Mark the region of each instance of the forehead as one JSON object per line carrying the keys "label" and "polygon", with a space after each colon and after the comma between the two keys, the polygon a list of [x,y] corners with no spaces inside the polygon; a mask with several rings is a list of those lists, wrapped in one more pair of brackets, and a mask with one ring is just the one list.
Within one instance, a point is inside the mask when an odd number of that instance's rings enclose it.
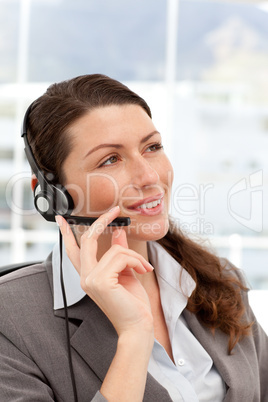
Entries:
{"label": "forehead", "polygon": [[139,138],[149,133],[154,127],[152,120],[142,107],[135,105],[113,105],[111,106],[97,108],[89,112],[76,121],[68,130],[76,145],[83,144],[84,142],[93,144],[98,143],[109,141],[123,141],[130,138]]}

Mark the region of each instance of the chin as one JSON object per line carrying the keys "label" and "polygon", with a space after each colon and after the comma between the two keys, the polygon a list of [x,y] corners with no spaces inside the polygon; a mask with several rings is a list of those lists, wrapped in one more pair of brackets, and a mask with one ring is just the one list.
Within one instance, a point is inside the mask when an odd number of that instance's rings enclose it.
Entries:
{"label": "chin", "polygon": [[131,225],[125,228],[127,235],[131,238],[135,240],[146,241],[155,241],[160,239],[164,237],[168,231],[169,227],[169,221],[168,217],[165,219],[161,219],[160,221],[142,222],[131,220]]}

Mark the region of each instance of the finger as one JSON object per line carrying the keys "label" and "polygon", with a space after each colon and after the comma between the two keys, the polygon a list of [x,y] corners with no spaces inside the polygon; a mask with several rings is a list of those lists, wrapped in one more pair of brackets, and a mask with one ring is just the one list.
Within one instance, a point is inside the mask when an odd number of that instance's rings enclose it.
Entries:
{"label": "finger", "polygon": [[81,270],[80,275],[83,276],[87,275],[88,269],[94,267],[97,263],[98,238],[105,230],[110,222],[111,222],[119,215],[120,211],[119,205],[112,209],[106,213],[102,214],[91,226],[81,237],[80,246],[81,254],[80,252],[81,264]]}
{"label": "finger", "polygon": [[116,264],[116,263],[119,257],[120,259],[122,255],[127,257],[128,258],[135,258],[140,261],[140,262],[148,272],[153,271],[154,267],[140,254],[133,250],[120,245],[121,244],[115,244],[111,246],[111,247],[101,258],[99,261],[98,266],[101,267],[111,267],[111,271],[113,268]]}
{"label": "finger", "polygon": [[120,210],[119,206],[116,206],[106,213],[102,214],[89,228],[83,235],[82,238],[85,239],[90,239],[97,240],[100,235],[102,234],[109,224],[110,223],[119,215],[120,211]]}
{"label": "finger", "polygon": [[115,272],[119,274],[122,273],[123,273],[129,269],[132,269],[136,271],[137,273],[142,274],[146,273],[147,271],[146,267],[144,265],[140,260],[135,257],[130,257],[126,255],[122,254],[118,257],[117,262],[117,264],[118,266],[116,271]]}
{"label": "finger", "polygon": [[103,291],[104,287],[110,288],[112,285],[113,289],[118,283],[118,276],[124,275],[125,276],[133,275],[132,269],[139,274],[145,274],[147,271],[143,264],[136,258],[122,254],[119,255],[114,264],[112,268],[110,264],[99,267],[98,272],[94,270],[90,272],[87,276],[81,279],[81,285],[84,291],[88,292],[93,292],[95,295]]}
{"label": "finger", "polygon": [[61,216],[59,215],[55,217],[55,218],[61,232],[63,239],[65,247],[66,252],[69,258],[74,266],[78,272],[79,274],[80,272],[80,250],[77,244],[76,240],[70,227],[66,220]]}
{"label": "finger", "polygon": [[117,228],[113,231],[112,238],[112,245],[113,245],[117,244],[122,246],[128,249],[128,245],[126,233],[124,229],[122,228]]}

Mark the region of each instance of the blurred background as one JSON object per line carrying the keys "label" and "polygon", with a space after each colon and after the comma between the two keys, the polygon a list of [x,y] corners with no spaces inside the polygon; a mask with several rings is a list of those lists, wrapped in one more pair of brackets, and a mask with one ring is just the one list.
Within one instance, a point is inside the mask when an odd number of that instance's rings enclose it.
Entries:
{"label": "blurred background", "polygon": [[251,288],[251,300],[257,314],[263,310],[268,290],[268,88],[268,1],[138,0],[75,0],[0,0],[0,248],[2,265],[25,260],[42,260],[47,256],[57,238],[57,226],[47,222],[34,211],[30,183],[30,170],[25,160],[20,130],[24,113],[29,103],[42,94],[51,83],[87,73],[103,73],[123,82],[146,99],[152,110],[154,122],[163,136],[165,149],[174,166],[175,177],[171,207],[171,213],[184,230],[192,236],[204,239],[220,256],[226,257],[245,271]]}

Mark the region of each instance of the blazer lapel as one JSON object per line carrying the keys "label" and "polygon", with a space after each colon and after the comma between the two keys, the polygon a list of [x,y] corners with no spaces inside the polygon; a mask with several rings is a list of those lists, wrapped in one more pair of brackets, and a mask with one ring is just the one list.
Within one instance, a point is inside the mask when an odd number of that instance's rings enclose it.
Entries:
{"label": "blazer lapel", "polygon": [[251,386],[256,383],[256,373],[254,369],[255,362],[249,362],[246,357],[244,350],[250,351],[251,347],[249,338],[245,338],[238,344],[234,348],[231,355],[228,354],[228,336],[221,331],[216,330],[214,335],[209,328],[207,328],[200,323],[194,314],[190,313],[188,310],[184,310],[184,316],[189,327],[195,336],[211,357],[218,371],[227,385],[227,392],[224,401],[229,401],[234,400],[237,402],[249,400],[253,400],[254,396],[254,387]]}
{"label": "blazer lapel", "polygon": [[[117,334],[114,328],[110,322],[100,309],[87,296],[84,303],[88,305],[87,313],[85,316],[81,324],[71,337],[71,345],[92,369],[101,381],[103,381],[114,356],[116,351],[117,343]],[[81,318],[81,313],[75,316]]]}
{"label": "blazer lapel", "polygon": [[[104,314],[93,301],[86,297],[85,297],[79,311],[69,308],[70,310],[69,318],[77,318],[81,319],[85,310],[85,305],[87,305],[87,313],[84,317],[83,321],[79,327],[71,337],[71,345],[80,355],[96,374],[101,381],[103,381],[110,366],[113,358],[116,352],[118,336],[113,326]],[[164,402],[171,402],[168,392],[148,373],[143,402],[152,402],[156,400],[160,400]]]}

